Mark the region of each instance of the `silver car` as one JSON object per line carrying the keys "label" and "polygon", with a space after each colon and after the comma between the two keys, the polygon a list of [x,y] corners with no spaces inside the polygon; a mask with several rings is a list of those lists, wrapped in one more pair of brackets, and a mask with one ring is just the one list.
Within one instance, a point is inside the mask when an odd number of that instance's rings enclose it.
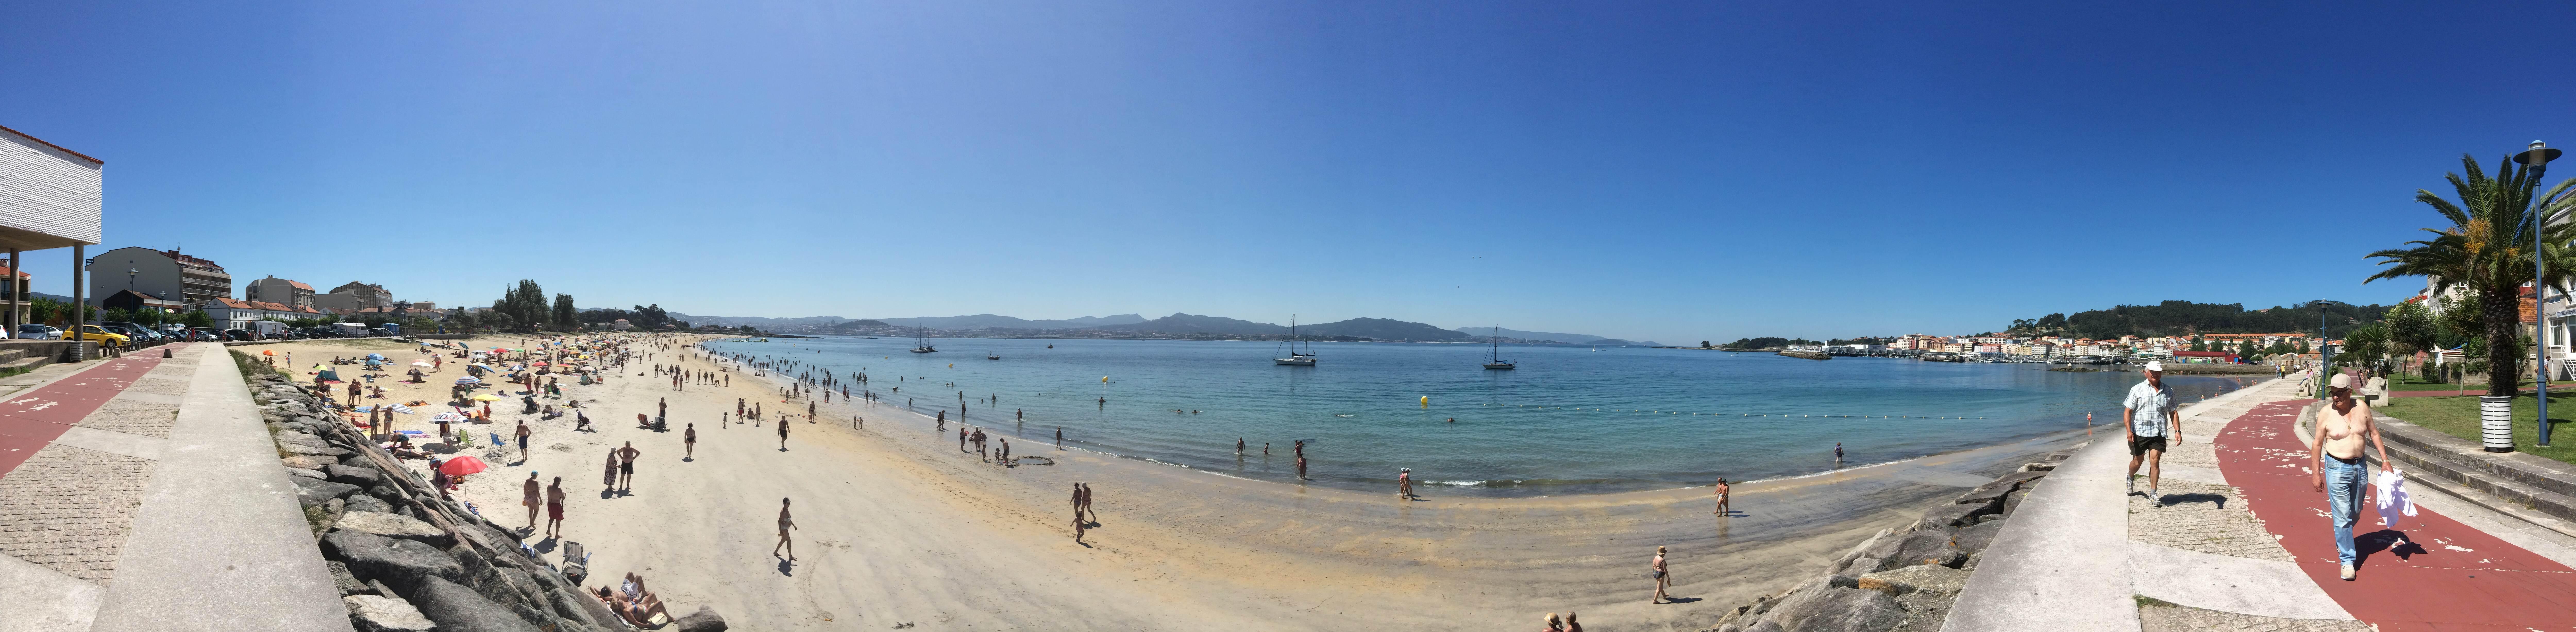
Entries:
{"label": "silver car", "polygon": [[34,323],[25,323],[20,325],[16,337],[20,339],[37,340],[61,340],[61,329]]}

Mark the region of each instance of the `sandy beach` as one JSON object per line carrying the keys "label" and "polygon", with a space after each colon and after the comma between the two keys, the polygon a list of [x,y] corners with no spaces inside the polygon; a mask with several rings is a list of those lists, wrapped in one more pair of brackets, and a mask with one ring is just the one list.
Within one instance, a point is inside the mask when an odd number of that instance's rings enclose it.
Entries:
{"label": "sandy beach", "polygon": [[[1698,630],[1738,604],[1819,572],[1832,557],[1880,529],[1908,524],[1934,499],[2082,438],[2081,432],[1834,473],[1735,485],[1735,516],[1718,518],[1708,488],[1535,498],[1444,498],[1439,487],[1423,487],[1420,498],[1239,479],[1196,470],[1014,441],[1015,455],[1054,457],[1057,464],[1003,468],[958,451],[954,433],[893,405],[827,403],[815,421],[795,419],[783,452],[772,420],[757,427],[718,423],[739,398],[762,403],[773,420],[807,405],[777,395],[785,381],[734,372],[731,385],[673,387],[652,365],[719,370],[687,344],[700,336],[666,336],[636,347],[641,354],[602,386],[563,385],[593,418],[597,432],[574,432],[570,416],[543,422],[516,413],[516,399],[494,403],[497,423],[470,428],[507,437],[522,416],[535,433],[525,462],[512,446],[461,488],[483,514],[506,527],[526,524],[518,487],[530,472],[563,477],[569,499],[564,534],[591,549],[594,578],[639,573],[678,614],[709,604],[746,630],[888,629],[907,623],[926,629],[1380,629],[1481,630],[1534,625],[1543,613],[1577,611],[1597,629]],[[234,348],[292,354],[306,369],[331,357],[384,353],[401,365],[421,356],[412,345],[376,340],[318,340]],[[431,406],[396,423],[420,430],[463,369],[453,360],[418,386],[380,379],[391,401],[430,400]],[[609,450],[628,442],[642,451],[631,493],[607,492],[597,483]],[[1657,545],[1670,547],[1677,603],[1648,604],[1647,562]],[[1069,499],[1073,481],[1091,482],[1101,525],[1073,543]],[[758,549],[773,544],[780,498],[795,499],[797,561],[792,564]],[[669,399],[669,432],[640,429],[630,419]],[[694,459],[683,459],[682,427],[694,423],[700,436]],[[519,336],[483,336],[470,345],[519,347]],[[551,552],[557,544],[535,536],[529,543]]]}

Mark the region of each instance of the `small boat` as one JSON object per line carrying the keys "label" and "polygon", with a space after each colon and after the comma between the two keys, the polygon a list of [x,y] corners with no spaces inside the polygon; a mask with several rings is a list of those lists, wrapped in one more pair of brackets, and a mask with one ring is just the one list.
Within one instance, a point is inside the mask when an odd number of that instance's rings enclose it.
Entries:
{"label": "small boat", "polygon": [[1289,352],[1289,357],[1275,358],[1275,364],[1285,366],[1302,366],[1311,367],[1316,366],[1317,361],[1315,356],[1310,353],[1299,353],[1297,344],[1300,338],[1297,334],[1295,314],[1292,314],[1291,338],[1285,343]]}
{"label": "small boat", "polygon": [[1483,364],[1485,370],[1516,370],[1516,364],[1512,361],[1499,359],[1499,329],[1497,325],[1492,335],[1491,350],[1488,362]]}
{"label": "small boat", "polygon": [[1001,358],[996,354],[988,354],[987,360],[998,360]]}

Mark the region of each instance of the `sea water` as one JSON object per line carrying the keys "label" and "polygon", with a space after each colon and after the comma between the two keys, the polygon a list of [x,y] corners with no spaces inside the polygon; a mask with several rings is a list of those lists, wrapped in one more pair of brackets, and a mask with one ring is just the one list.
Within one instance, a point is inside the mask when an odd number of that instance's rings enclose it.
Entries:
{"label": "sea water", "polygon": [[[1253,479],[1296,482],[1291,442],[1308,440],[1309,484],[1385,490],[1401,468],[1412,468],[1416,482],[1496,495],[1540,495],[1675,487],[1809,474],[1836,468],[1832,449],[1840,441],[1850,468],[2084,429],[2090,412],[2095,433],[2118,437],[2122,395],[2144,376],[2134,372],[2057,372],[2036,364],[1943,363],[1889,358],[1796,359],[1771,354],[1625,347],[1503,345],[1502,357],[1518,361],[1518,370],[1484,370],[1485,344],[1314,343],[1317,367],[1278,366],[1278,342],[936,338],[937,353],[912,354],[913,338],[833,338],[709,342],[710,350],[800,363],[815,376],[867,374],[881,405],[947,415],[1013,439],[1018,454],[1042,454],[1061,425],[1069,447]],[[2180,400],[2194,401],[2243,386],[2247,378],[2167,376]],[[1238,437],[1247,442],[1244,456],[1234,454]]]}

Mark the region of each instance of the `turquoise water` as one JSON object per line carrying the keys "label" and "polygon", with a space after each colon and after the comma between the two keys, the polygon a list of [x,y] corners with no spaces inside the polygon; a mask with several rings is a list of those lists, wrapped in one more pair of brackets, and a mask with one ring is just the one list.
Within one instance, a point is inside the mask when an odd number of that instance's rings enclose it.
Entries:
{"label": "turquoise water", "polygon": [[[966,393],[968,423],[997,429],[1031,455],[1062,425],[1068,446],[1256,479],[1294,482],[1293,439],[1308,439],[1310,484],[1381,489],[1405,466],[1421,481],[1502,495],[1557,494],[1671,487],[1811,474],[1833,468],[1832,448],[1841,441],[1849,468],[2082,429],[2086,412],[2116,434],[2120,397],[2141,374],[2049,372],[2042,365],[1937,363],[1881,358],[1794,359],[1767,354],[1665,349],[1505,345],[1502,354],[1521,363],[1517,371],[1483,371],[1483,345],[1316,343],[1320,367],[1277,367],[1277,343],[1128,340],[938,339],[936,354],[911,354],[911,339],[824,338],[710,342],[711,350],[798,361],[842,375],[865,370],[884,402],[957,417],[960,391]],[[2191,401],[2240,387],[2241,378],[2169,377],[2181,397]],[[1233,455],[1238,436],[1249,442],[1246,457]],[[1025,423],[1012,422],[1014,409],[1027,411]],[[998,394],[998,407],[975,401]]]}

